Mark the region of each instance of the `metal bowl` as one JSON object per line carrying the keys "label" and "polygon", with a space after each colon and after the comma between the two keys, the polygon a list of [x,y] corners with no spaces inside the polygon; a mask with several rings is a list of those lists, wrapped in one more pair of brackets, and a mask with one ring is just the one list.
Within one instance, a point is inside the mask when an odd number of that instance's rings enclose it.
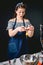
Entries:
{"label": "metal bowl", "polygon": [[21,63],[24,65],[37,65],[38,60],[38,56],[37,56],[34,54],[24,54],[26,55],[22,55],[20,58]]}

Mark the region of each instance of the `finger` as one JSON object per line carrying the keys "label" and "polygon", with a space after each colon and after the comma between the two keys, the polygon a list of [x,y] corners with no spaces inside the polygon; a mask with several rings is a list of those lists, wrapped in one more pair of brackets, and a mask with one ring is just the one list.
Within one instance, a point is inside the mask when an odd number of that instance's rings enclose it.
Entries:
{"label": "finger", "polygon": [[20,26],[23,27],[24,29],[24,26]]}

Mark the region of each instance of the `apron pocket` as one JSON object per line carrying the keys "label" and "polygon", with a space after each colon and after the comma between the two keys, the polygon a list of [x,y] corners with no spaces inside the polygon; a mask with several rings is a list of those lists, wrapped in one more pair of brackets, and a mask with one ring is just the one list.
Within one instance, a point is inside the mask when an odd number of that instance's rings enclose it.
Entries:
{"label": "apron pocket", "polygon": [[8,51],[12,53],[16,53],[17,52],[17,48],[16,43],[12,42],[13,43],[9,43],[8,47]]}

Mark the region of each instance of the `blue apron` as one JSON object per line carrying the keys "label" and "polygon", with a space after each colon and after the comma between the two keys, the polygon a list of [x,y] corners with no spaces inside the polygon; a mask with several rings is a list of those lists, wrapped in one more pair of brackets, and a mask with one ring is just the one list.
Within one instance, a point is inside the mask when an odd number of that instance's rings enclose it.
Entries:
{"label": "blue apron", "polygon": [[[10,38],[8,45],[8,58],[10,59],[18,57],[21,49],[22,48],[23,40],[24,42],[26,35],[25,37],[25,32],[18,32],[15,36]],[[24,20],[23,22],[24,27],[25,25]],[[14,26],[14,28],[16,24],[16,20]]]}

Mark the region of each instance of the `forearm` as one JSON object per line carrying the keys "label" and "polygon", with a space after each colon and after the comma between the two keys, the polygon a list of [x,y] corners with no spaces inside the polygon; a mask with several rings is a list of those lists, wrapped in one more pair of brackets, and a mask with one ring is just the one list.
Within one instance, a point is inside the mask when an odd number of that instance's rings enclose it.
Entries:
{"label": "forearm", "polygon": [[16,35],[18,31],[17,27],[16,29],[12,30],[11,28],[8,32],[9,36],[12,37]]}

